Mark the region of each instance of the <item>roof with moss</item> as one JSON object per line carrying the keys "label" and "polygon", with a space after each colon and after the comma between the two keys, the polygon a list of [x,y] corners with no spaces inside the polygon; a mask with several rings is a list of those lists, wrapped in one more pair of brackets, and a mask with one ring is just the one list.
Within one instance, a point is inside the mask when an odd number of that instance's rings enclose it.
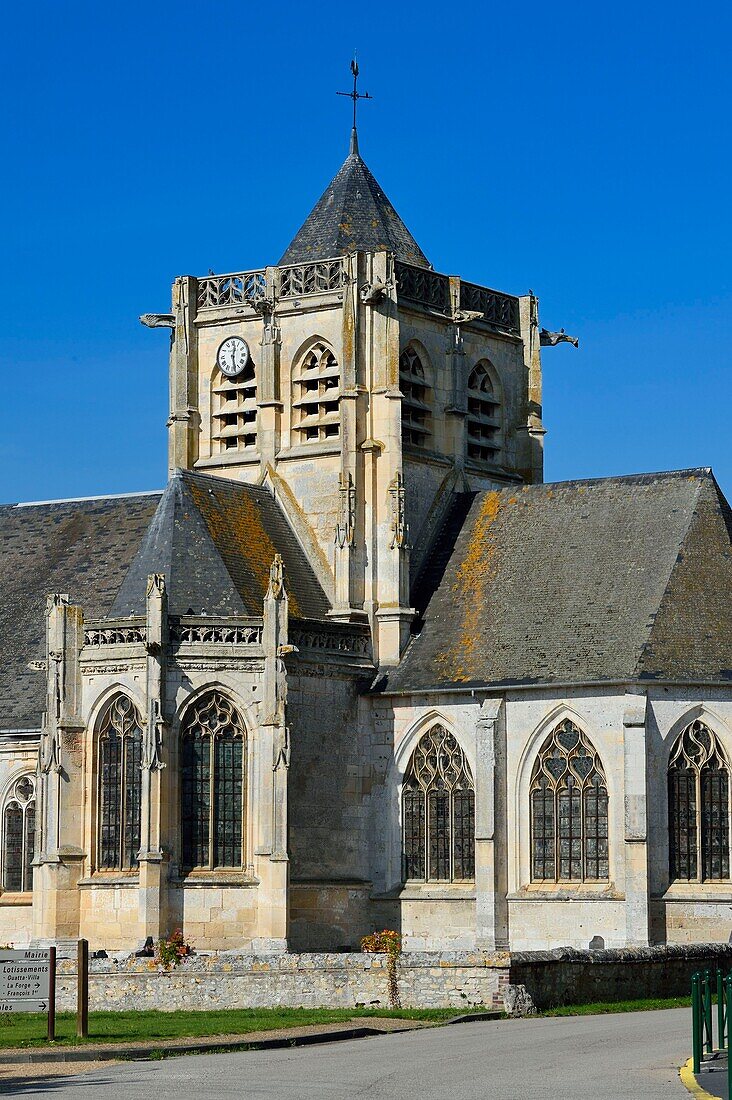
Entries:
{"label": "roof with moss", "polygon": [[399,668],[388,674],[385,690],[412,691],[433,688],[653,680],[732,682],[732,513],[709,468],[664,473],[544,484],[466,495],[455,502],[461,520],[452,526],[448,520],[432,556],[432,575],[423,576],[414,594],[423,616],[421,631],[411,641]]}
{"label": "roof with moss", "polygon": [[158,571],[165,574],[171,615],[261,616],[272,558],[278,552],[283,558],[291,616],[302,619],[325,619],[331,606],[308,560],[274,497],[266,488],[178,470],[163,492],[77,500],[0,506],[0,694],[3,700],[2,729],[38,729],[44,702],[44,676],[28,668],[28,662],[45,658],[45,606],[48,593],[67,593],[72,603],[81,605],[86,619],[144,614],[147,576]]}

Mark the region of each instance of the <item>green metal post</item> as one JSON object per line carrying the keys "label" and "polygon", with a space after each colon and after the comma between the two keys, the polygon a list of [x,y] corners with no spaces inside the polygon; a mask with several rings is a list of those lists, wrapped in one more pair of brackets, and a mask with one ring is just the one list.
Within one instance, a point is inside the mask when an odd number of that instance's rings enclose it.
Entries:
{"label": "green metal post", "polygon": [[725,1048],[725,1031],[724,992],[723,978],[721,970],[718,967],[716,973],[717,997],[717,1049],[721,1050]]}
{"label": "green metal post", "polygon": [[701,1012],[700,981],[699,974],[695,973],[692,977],[692,1030],[693,1052],[693,1071],[696,1075],[700,1070],[701,1053]]}
{"label": "green metal post", "polygon": [[712,1009],[711,976],[709,970],[705,970],[702,983],[703,991],[704,1024],[705,1042],[704,1041],[705,1053],[709,1054],[713,1052],[712,1031]]}
{"label": "green metal post", "polygon": [[732,1006],[732,975],[728,975],[724,980],[725,999],[725,1019],[727,1031],[726,1040],[728,1069],[727,1092],[728,1100],[732,1100],[732,1075],[729,1071],[730,1045],[729,1027],[730,1015],[730,1009]]}

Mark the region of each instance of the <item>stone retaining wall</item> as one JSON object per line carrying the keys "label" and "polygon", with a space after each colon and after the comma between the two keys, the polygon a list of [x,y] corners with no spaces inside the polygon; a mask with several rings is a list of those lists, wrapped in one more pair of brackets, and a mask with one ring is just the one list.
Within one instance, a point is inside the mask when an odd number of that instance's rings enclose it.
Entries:
{"label": "stone retaining wall", "polygon": [[583,951],[567,948],[544,952],[513,952],[510,957],[510,983],[525,985],[538,1008],[603,1001],[618,1001],[642,998],[664,998],[690,995],[691,976],[695,971],[719,966],[728,971],[732,965],[732,946],[726,943],[653,946],[646,948]]}
{"label": "stone retaining wall", "polygon": [[[162,1010],[284,1006],[299,1007],[388,1007],[387,976],[384,956],[361,953],[295,953],[264,955],[221,953],[191,956],[171,971],[163,971],[149,958],[121,957],[91,960],[89,986],[90,1010],[158,1009]],[[453,1007],[457,1009],[483,1005],[502,1007],[502,990],[508,982],[508,956],[456,953],[411,953],[402,955],[399,966],[399,987],[404,1007]],[[59,1010],[75,1008],[76,993],[76,961],[63,959],[58,964],[57,996]]]}
{"label": "stone retaining wall", "polygon": [[[404,1007],[452,1007],[466,1010],[473,1006],[503,1007],[503,995],[508,985],[524,985],[539,1009],[563,1004],[688,995],[692,972],[709,967],[732,968],[732,946],[725,944],[695,944],[632,949],[581,951],[570,949],[531,953],[404,952],[399,961],[399,988]],[[388,1007],[385,957],[363,953],[295,953],[258,955],[226,952],[194,955],[169,972],[156,967],[152,959],[118,956],[90,961],[90,1009],[156,1009],[163,1010],[285,1006],[296,1007]],[[76,986],[75,960],[60,958],[57,988],[59,1009],[75,1008]]]}

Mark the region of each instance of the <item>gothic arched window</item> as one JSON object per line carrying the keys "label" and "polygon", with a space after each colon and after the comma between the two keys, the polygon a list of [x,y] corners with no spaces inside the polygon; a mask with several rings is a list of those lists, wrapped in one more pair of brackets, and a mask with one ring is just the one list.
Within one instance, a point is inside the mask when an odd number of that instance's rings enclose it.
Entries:
{"label": "gothic arched window", "polygon": [[7,892],[28,892],[32,890],[35,822],[35,778],[31,775],[23,775],[14,782],[6,797],[3,814],[2,880],[3,890]]}
{"label": "gothic arched window", "polygon": [[599,756],[589,740],[568,718],[560,723],[543,743],[532,772],[530,791],[532,880],[553,882],[576,881],[607,881],[609,877],[608,842],[608,796],[605,775]]}
{"label": "gothic arched window", "polygon": [[486,359],[478,363],[470,374],[468,382],[467,453],[469,458],[478,461],[495,462],[499,456],[501,444],[500,437],[501,422],[499,389],[495,373]]}
{"label": "gothic arched window", "polygon": [[243,835],[245,733],[242,721],[236,709],[223,695],[215,691],[209,693],[196,702],[187,715],[181,734],[181,862],[183,869],[241,868],[244,864]]}
{"label": "gothic arched window", "polygon": [[98,761],[98,820],[97,867],[101,870],[131,870],[137,868],[140,843],[142,724],[138,710],[130,698],[122,693],[113,697],[102,712],[97,727]]}
{"label": "gothic arched window", "polygon": [[693,881],[726,880],[730,878],[729,845],[729,765],[723,749],[714,733],[701,721],[695,720],[681,733],[670,755],[668,774],[669,868],[671,880]]}
{"label": "gothic arched window", "polygon": [[462,750],[453,735],[441,725],[436,724],[422,736],[409,762],[404,778],[402,792],[403,842],[403,875],[406,880],[439,881],[473,880],[475,873],[475,850],[474,839],[475,795],[470,767]]}
{"label": "gothic arched window", "polygon": [[318,342],[311,347],[293,371],[293,427],[300,443],[325,441],[339,438],[340,434],[340,367],[332,350],[323,342]]}
{"label": "gothic arched window", "polygon": [[431,422],[431,389],[424,365],[414,346],[408,346],[401,354],[399,364],[400,389],[403,395],[401,412],[402,434],[402,442],[413,447],[426,448],[432,433]]}

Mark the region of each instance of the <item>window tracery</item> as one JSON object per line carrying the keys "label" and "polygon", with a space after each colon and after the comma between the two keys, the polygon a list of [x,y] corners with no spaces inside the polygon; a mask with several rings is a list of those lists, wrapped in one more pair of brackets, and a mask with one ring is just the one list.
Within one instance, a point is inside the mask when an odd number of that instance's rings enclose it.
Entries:
{"label": "window tracery", "polygon": [[501,445],[500,435],[501,429],[499,389],[492,375],[492,370],[487,360],[482,360],[475,367],[469,376],[467,398],[468,407],[467,428],[467,453],[469,458],[481,462],[495,462],[499,457]]}
{"label": "window tracery", "polygon": [[424,365],[419,355],[413,346],[408,346],[402,353],[399,360],[400,376],[400,389],[403,395],[401,411],[402,435],[402,442],[411,447],[425,448],[432,434],[431,389]]}
{"label": "window tracery", "polygon": [[142,738],[142,722],[137,708],[129,697],[119,693],[111,699],[101,715],[97,728],[98,762],[98,792],[97,868],[101,870],[133,870],[137,868],[140,843]]}
{"label": "window tracery", "polygon": [[20,777],[14,782],[6,797],[3,813],[3,823],[2,878],[3,890],[7,892],[28,892],[32,890],[35,823],[35,778],[28,774]]}
{"label": "window tracery", "polygon": [[402,790],[403,852],[403,879],[439,882],[473,880],[475,875],[475,799],[473,782],[469,764],[455,737],[440,724],[436,724],[422,736],[409,762],[404,778]]}
{"label": "window tracery", "polygon": [[293,428],[300,443],[338,439],[340,435],[340,367],[332,350],[323,342],[318,342],[310,348],[293,371]]}
{"label": "window tracery", "polygon": [[692,881],[725,880],[730,879],[729,845],[729,763],[717,736],[699,719],[686,727],[677,740],[671,753],[668,770],[669,854],[670,880]]}
{"label": "window tracery", "polygon": [[181,735],[181,865],[185,869],[241,868],[244,863],[243,838],[245,730],[237,709],[221,693],[213,691],[201,698],[188,713]]}
{"label": "window tracery", "polygon": [[228,378],[217,368],[214,373],[212,385],[212,450],[216,453],[228,453],[234,451],[252,451],[256,449],[257,439],[257,392],[255,368],[251,359],[244,370],[234,378]]}
{"label": "window tracery", "polygon": [[553,882],[576,881],[607,881],[609,877],[608,836],[608,796],[605,774],[599,756],[589,740],[571,720],[565,718],[543,743],[533,768],[530,787],[532,880]]}

